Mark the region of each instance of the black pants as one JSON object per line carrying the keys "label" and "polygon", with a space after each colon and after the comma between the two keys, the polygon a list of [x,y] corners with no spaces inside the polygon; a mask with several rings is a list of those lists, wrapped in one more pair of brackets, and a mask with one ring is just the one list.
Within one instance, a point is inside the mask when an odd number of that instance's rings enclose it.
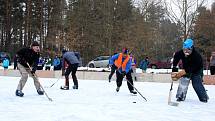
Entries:
{"label": "black pants", "polygon": [[54,66],[54,70],[61,70],[61,65],[56,65],[58,66]]}
{"label": "black pants", "polygon": [[17,62],[14,62],[14,70],[18,69],[17,68]]}
{"label": "black pants", "polygon": [[76,72],[78,68],[78,63],[76,64],[69,64],[68,68],[66,70],[65,74],[65,78],[69,80],[69,75],[72,71],[72,77],[74,84],[74,85],[78,86],[78,81],[76,76]]}
{"label": "black pants", "polygon": [[[127,84],[129,91],[134,90],[133,85],[133,80],[131,75],[131,71],[130,71],[125,75],[127,80]],[[120,87],[122,85],[122,81],[124,77],[125,76],[118,71],[116,71],[116,79],[117,77],[116,81],[117,87]]]}
{"label": "black pants", "polygon": [[37,70],[43,70],[43,65],[39,66],[37,66]]}
{"label": "black pants", "polygon": [[210,66],[210,71],[211,75],[215,75],[215,66]]}
{"label": "black pants", "polygon": [[117,68],[117,65],[116,67],[114,63],[111,67],[111,71],[109,75],[109,81],[111,79]]}
{"label": "black pants", "polygon": [[46,66],[45,69],[46,70],[50,70],[51,67],[50,66]]}

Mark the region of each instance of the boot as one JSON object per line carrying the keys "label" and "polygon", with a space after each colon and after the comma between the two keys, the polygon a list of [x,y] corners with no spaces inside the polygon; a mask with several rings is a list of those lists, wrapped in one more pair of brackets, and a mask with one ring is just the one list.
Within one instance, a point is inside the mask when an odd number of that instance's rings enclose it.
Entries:
{"label": "boot", "polygon": [[202,99],[199,101],[206,103],[209,101],[206,99]]}
{"label": "boot", "polygon": [[184,99],[180,97],[178,97],[176,101],[181,102],[179,101],[184,101]]}
{"label": "boot", "polygon": [[23,97],[24,95],[24,93],[20,90],[16,90],[15,94],[17,95],[15,96]]}
{"label": "boot", "polygon": [[200,99],[201,102],[207,103],[209,99],[209,97],[206,92],[206,98]]}
{"label": "boot", "polygon": [[135,94],[137,94],[137,92],[133,90],[130,90],[130,93]]}
{"label": "boot", "polygon": [[69,77],[66,77],[65,80],[65,86],[61,86],[60,89],[65,90],[69,90]]}
{"label": "boot", "polygon": [[78,89],[78,85],[74,85],[73,88],[74,89]]}
{"label": "boot", "polygon": [[65,90],[69,90],[69,87],[67,86],[61,86],[60,89]]}
{"label": "boot", "polygon": [[44,95],[44,91],[42,91],[39,89],[38,88],[37,93],[40,95]]}
{"label": "boot", "polygon": [[116,90],[118,93],[120,89],[120,87],[117,87]]}

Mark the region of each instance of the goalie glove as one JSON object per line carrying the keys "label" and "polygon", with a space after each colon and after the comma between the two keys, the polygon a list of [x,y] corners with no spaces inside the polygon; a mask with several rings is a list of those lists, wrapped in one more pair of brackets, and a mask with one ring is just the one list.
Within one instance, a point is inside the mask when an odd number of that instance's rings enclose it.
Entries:
{"label": "goalie glove", "polygon": [[173,81],[176,81],[180,78],[186,74],[185,70],[184,70],[177,72],[173,72],[171,73],[171,77]]}

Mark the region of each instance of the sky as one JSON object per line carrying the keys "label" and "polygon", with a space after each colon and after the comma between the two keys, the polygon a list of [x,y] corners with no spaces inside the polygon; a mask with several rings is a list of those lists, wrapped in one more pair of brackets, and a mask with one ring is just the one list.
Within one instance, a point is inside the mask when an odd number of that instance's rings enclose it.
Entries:
{"label": "sky", "polygon": [[[215,0],[205,0],[205,4],[204,5],[208,7],[209,8],[210,8],[212,3],[215,2]],[[170,2],[176,1],[178,0],[148,0],[151,1],[166,1],[172,3]],[[137,2],[142,1],[144,0],[134,0],[135,3],[139,3]],[[190,1],[192,0],[187,0]],[[181,1],[182,1],[183,0],[181,0]],[[201,0],[199,0],[199,1],[200,1]]]}
{"label": "sky", "polygon": [[[179,15],[180,17],[180,13],[181,14],[179,9],[178,6],[177,1],[181,1],[183,0],[148,0],[151,1],[156,2],[160,1],[158,2],[162,1],[164,3],[166,1],[168,7],[167,7],[170,12],[170,7],[178,17]],[[214,1],[215,3],[215,0],[205,0],[204,4],[203,5],[207,7],[209,9],[211,9],[211,6]],[[139,5],[139,3],[143,3],[141,2],[146,0],[132,0],[134,1],[134,5],[137,6],[142,6],[144,5]],[[194,5],[190,8],[188,9],[191,10],[196,9],[196,5]],[[188,4],[190,1],[193,1],[195,4],[196,2],[195,0],[188,0]],[[203,0],[198,0],[201,1]],[[179,2],[181,3],[183,2]]]}
{"label": "sky", "polygon": [[[168,105],[167,102],[169,91],[170,83],[137,82],[133,82],[136,88],[143,96],[147,98],[147,103],[138,93],[136,96],[129,93],[126,83],[124,80],[119,92],[115,92],[116,86],[114,80],[110,83],[106,80],[79,80],[79,89],[77,90],[69,89],[71,90],[60,90],[59,87],[64,84],[64,79],[62,79],[56,83],[53,87],[49,87],[58,79],[52,78],[39,78],[40,81],[49,97],[53,99],[52,102],[47,99],[45,95],[41,96],[37,94],[32,79],[29,78],[23,90],[25,94],[24,97],[19,97],[15,96],[15,91],[20,78],[21,77],[14,77],[0,76],[0,117],[1,121],[214,121],[215,117],[215,89],[213,85],[205,85],[210,99],[208,103],[203,103],[199,101],[191,85],[190,85],[186,99],[184,102],[180,102],[178,107]],[[176,81],[173,87],[172,101],[175,101],[175,95],[178,85]],[[72,80],[69,85],[73,85]]]}
{"label": "sky", "polygon": [[209,8],[211,8],[212,3],[214,3],[215,1],[215,0],[207,0],[206,6]]}

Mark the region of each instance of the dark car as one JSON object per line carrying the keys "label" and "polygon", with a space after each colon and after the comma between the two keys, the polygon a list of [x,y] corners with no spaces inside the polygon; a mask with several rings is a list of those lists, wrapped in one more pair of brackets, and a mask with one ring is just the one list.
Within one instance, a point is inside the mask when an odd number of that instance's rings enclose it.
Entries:
{"label": "dark car", "polygon": [[[166,58],[162,60],[156,60],[158,61],[154,60],[150,61],[150,63],[148,67],[150,68],[157,69],[168,69],[172,68],[172,64],[173,58],[171,57],[167,58]],[[182,62],[180,60],[178,66],[180,67],[178,68],[183,68]]]}

